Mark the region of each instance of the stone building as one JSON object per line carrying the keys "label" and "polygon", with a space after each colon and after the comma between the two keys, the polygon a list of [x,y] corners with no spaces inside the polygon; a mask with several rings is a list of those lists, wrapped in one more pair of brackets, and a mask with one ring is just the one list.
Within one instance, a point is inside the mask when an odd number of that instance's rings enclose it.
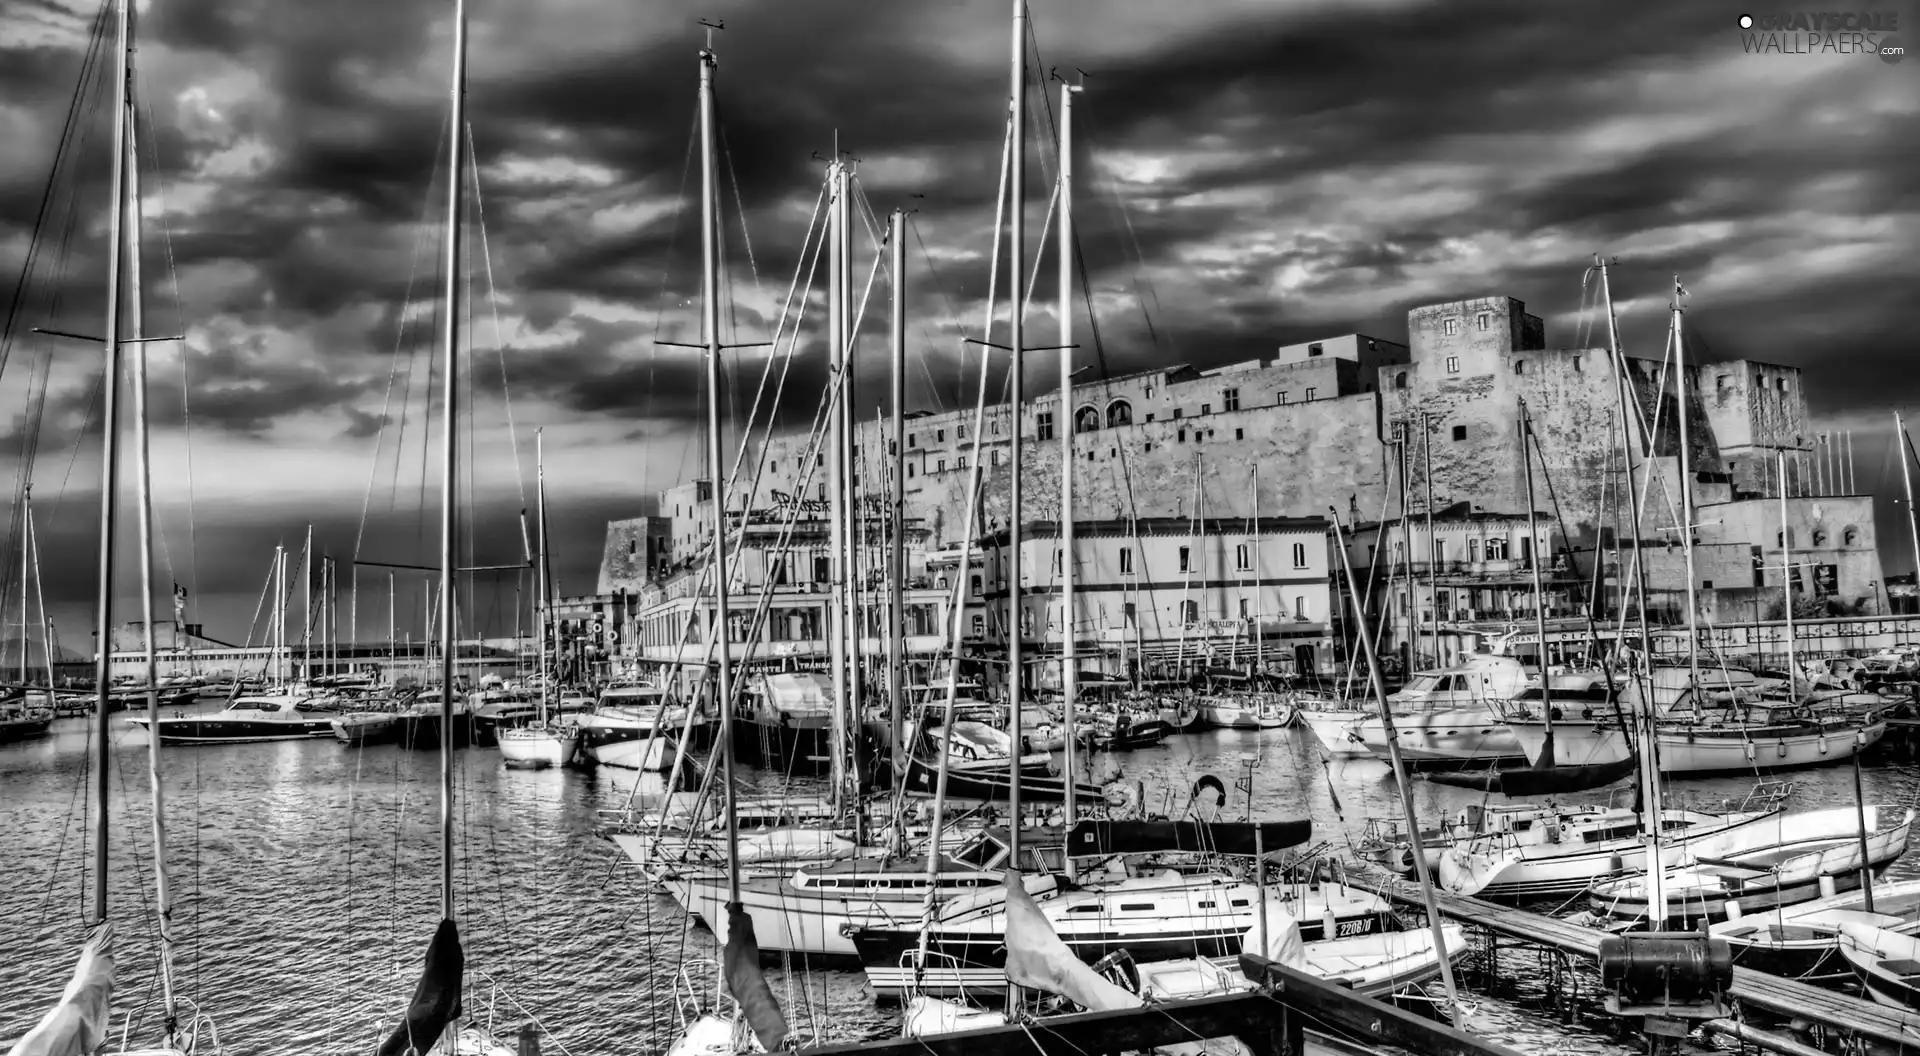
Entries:
{"label": "stone building", "polygon": [[[903,498],[932,552],[952,552],[968,533],[968,495],[976,463],[983,476],[972,534],[987,539],[1007,530],[1011,430],[1023,433],[1024,520],[1057,521],[1064,436],[1069,437],[1075,520],[1324,518],[1333,510],[1350,523],[1387,521],[1466,503],[1475,514],[1525,516],[1527,483],[1520,424],[1523,407],[1533,432],[1535,508],[1551,519],[1584,576],[1601,565],[1602,597],[1617,599],[1628,553],[1622,433],[1644,446],[1648,419],[1655,435],[1651,471],[1637,455],[1631,465],[1642,508],[1640,527],[1657,620],[1684,621],[1688,581],[1679,533],[1681,424],[1671,374],[1658,359],[1626,357],[1625,386],[1637,407],[1623,416],[1620,379],[1605,347],[1549,347],[1544,322],[1514,298],[1492,295],[1411,309],[1406,344],[1357,333],[1280,347],[1269,356],[1208,370],[1173,364],[1040,395],[1014,414],[1007,405],[907,416]],[[1689,344],[1685,432],[1692,478],[1695,598],[1706,621],[1755,620],[1782,606],[1782,542],[1790,537],[1806,596],[1833,614],[1879,611],[1881,575],[1870,496],[1841,494],[1808,463],[1813,447],[1798,369],[1743,360],[1701,363]],[[753,494],[729,499],[735,512],[826,501],[827,470],[806,434],[764,440]],[[659,509],[670,568],[700,548],[709,484],[699,480],[664,494]],[[890,489],[889,424],[865,420],[856,428],[856,499],[879,502]],[[1034,355],[1033,377],[1051,376],[1051,353]],[[1788,495],[1789,534],[1782,535],[1778,495]]]}

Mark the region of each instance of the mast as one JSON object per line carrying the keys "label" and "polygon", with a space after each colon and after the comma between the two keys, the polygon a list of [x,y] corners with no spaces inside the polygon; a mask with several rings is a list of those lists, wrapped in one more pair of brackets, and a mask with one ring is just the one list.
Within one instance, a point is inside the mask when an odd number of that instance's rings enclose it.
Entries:
{"label": "mast", "polygon": [[443,376],[443,477],[440,534],[439,630],[441,690],[440,747],[441,898],[443,919],[454,919],[453,735],[455,676],[455,575],[458,393],[459,269],[461,258],[466,121],[467,27],[465,0],[454,0],[454,59],[451,88],[451,111],[446,168],[449,175],[445,218],[441,330],[444,349]]}
{"label": "mast", "polygon": [[[905,463],[904,436],[906,297],[904,234],[905,212],[897,209],[890,214],[889,243],[893,286],[890,323],[891,485],[889,580],[891,628],[888,636],[889,750],[897,772],[905,771],[905,637],[907,629],[904,589],[907,568],[904,536],[905,514]],[[897,849],[905,851],[905,826],[895,823]]]}
{"label": "mast", "polygon": [[1916,584],[1920,586],[1920,516],[1916,516],[1910,458],[1909,444],[1901,413],[1895,409],[1894,414],[1896,430],[1896,445],[1901,466],[1911,540],[1915,562]]}
{"label": "mast", "polygon": [[1427,533],[1428,581],[1432,618],[1432,640],[1435,650],[1435,666],[1441,665],[1440,632],[1440,611],[1438,603],[1437,580],[1439,548],[1435,531],[1433,515],[1432,460],[1431,440],[1432,436],[1428,413],[1423,410],[1420,417],[1424,465],[1423,476],[1425,507],[1425,524]]}
{"label": "mast", "polygon": [[1685,361],[1681,298],[1686,292],[1675,275],[1674,280],[1674,298],[1671,308],[1671,327],[1675,358],[1676,405],[1680,448],[1679,456],[1682,524],[1681,529],[1687,573],[1687,593],[1689,644],[1688,650],[1693,702],[1697,714],[1700,708],[1702,685],[1698,659],[1699,647],[1697,590],[1698,584],[1694,546],[1693,474],[1689,439],[1687,393],[1690,388]]}
{"label": "mast", "polygon": [[851,734],[847,718],[851,705],[850,667],[854,660],[847,649],[853,633],[847,622],[848,598],[855,574],[847,562],[847,494],[852,483],[846,477],[847,465],[841,457],[846,442],[845,419],[839,411],[848,398],[846,353],[847,273],[842,265],[846,249],[845,231],[848,213],[843,207],[848,192],[844,165],[837,153],[827,172],[831,188],[828,224],[829,256],[829,370],[840,389],[828,412],[826,450],[828,478],[830,578],[829,614],[823,629],[827,635],[834,697],[832,749],[829,753],[831,800],[838,807],[848,806],[847,752]]}
{"label": "mast", "polygon": [[855,353],[857,348],[852,271],[853,221],[851,202],[853,173],[849,165],[841,165],[841,193],[835,203],[841,220],[838,226],[842,332],[842,363],[841,396],[831,409],[839,420],[839,442],[831,455],[843,464],[844,567],[847,587],[840,600],[844,608],[842,627],[847,638],[847,691],[837,710],[845,712],[845,737],[836,753],[846,752],[845,776],[857,843],[864,843],[864,817],[860,797],[863,786],[859,752],[865,698],[865,674],[861,657],[865,626],[862,611],[860,554],[864,520],[862,511],[859,463],[855,456],[857,420],[853,409],[856,397]]}
{"label": "mast", "polygon": [[[1639,489],[1634,477],[1633,450],[1629,421],[1645,426],[1629,388],[1627,360],[1620,349],[1617,320],[1611,299],[1608,264],[1596,254],[1608,326],[1609,348],[1621,410],[1621,442],[1624,454],[1624,473],[1631,526],[1635,585],[1640,601],[1639,619],[1642,660],[1650,674],[1653,655],[1646,611],[1647,590],[1645,566],[1640,556],[1641,534]],[[1647,844],[1646,871],[1650,920],[1656,930],[1665,922],[1666,910],[1663,862],[1659,852],[1661,845],[1662,794],[1659,780],[1655,704],[1651,698],[1651,677],[1642,686],[1639,706],[1633,709],[1638,753],[1643,836]],[[1651,436],[1647,435],[1641,461],[1652,461]],[[1621,595],[1623,620],[1626,609],[1624,588]],[[1646,825],[1647,816],[1655,820]]]}
{"label": "mast", "polygon": [[1406,510],[1413,505],[1413,438],[1406,433],[1413,428],[1413,420],[1409,419],[1400,422],[1400,549],[1404,550],[1407,567],[1407,670],[1401,674],[1406,678],[1413,678],[1413,673],[1421,668],[1421,637],[1419,633],[1419,606],[1414,592],[1419,586],[1419,578],[1413,574],[1413,515]]}
{"label": "mast", "polygon": [[540,615],[534,632],[538,643],[538,671],[541,681],[541,690],[538,701],[538,722],[544,728],[549,722],[549,702],[550,688],[546,653],[547,601],[548,596],[547,525],[544,492],[544,464],[543,429],[536,429],[536,529],[538,566],[535,571],[537,587],[536,608]]}
{"label": "mast", "polygon": [[38,570],[37,530],[33,526],[30,503],[25,509],[26,541],[31,550],[34,569],[34,591],[40,618],[40,627],[43,643],[43,654],[46,659],[48,698],[50,704],[53,700],[53,691],[56,683],[55,658],[52,623],[47,613],[44,598],[44,579]]}
{"label": "mast", "polygon": [[702,306],[701,319],[702,341],[706,348],[707,426],[707,469],[714,482],[712,500],[714,622],[713,637],[717,665],[715,687],[718,704],[721,775],[725,795],[729,906],[740,904],[740,878],[737,816],[734,809],[733,688],[728,609],[726,513],[723,489],[720,416],[721,384],[718,296],[718,258],[716,242],[715,147],[713,75],[717,60],[709,46],[700,51],[699,107],[702,156]]}
{"label": "mast", "polygon": [[97,798],[94,813],[92,922],[106,922],[109,838],[110,742],[109,716],[115,560],[114,533],[117,508],[121,307],[127,291],[123,269],[125,251],[123,226],[128,198],[126,170],[131,66],[132,0],[122,0],[118,7],[113,120],[114,151],[112,160],[107,301],[104,332],[102,473],[96,613],[96,711],[94,721],[94,792]]}
{"label": "mast", "polygon": [[1535,620],[1539,649],[1541,707],[1545,728],[1544,750],[1535,766],[1550,768],[1555,764],[1553,725],[1554,714],[1550,696],[1550,679],[1548,669],[1548,647],[1544,616],[1544,593],[1542,571],[1542,549],[1537,531],[1537,512],[1533,480],[1532,458],[1535,440],[1525,402],[1523,398],[1519,402],[1522,453],[1532,553],[1531,567],[1535,604]]}
{"label": "mast", "polygon": [[21,542],[21,572],[20,587],[22,594],[22,603],[20,627],[21,640],[20,661],[20,682],[23,690],[29,682],[29,639],[28,628],[30,616],[29,606],[30,598],[28,586],[30,553],[29,549],[31,505],[31,482],[24,485],[23,498]]}
{"label": "mast", "polygon": [[313,527],[311,522],[307,527],[302,563],[303,579],[303,655],[302,674],[304,679],[310,682],[313,677],[313,635],[316,626],[313,609],[313,583],[315,572],[313,545]]}
{"label": "mast", "polygon": [[[1253,532],[1252,569],[1254,581],[1253,600],[1254,640],[1256,669],[1264,673],[1264,636],[1261,618],[1263,593],[1261,580],[1262,568],[1261,554],[1262,536],[1259,508],[1258,468],[1251,468],[1249,472],[1253,514]],[[1306,672],[1296,672],[1302,676]]]}
{"label": "mast", "polygon": [[[1789,693],[1795,703],[1799,702],[1797,683],[1797,665],[1795,661],[1795,638],[1792,582],[1794,573],[1787,498],[1783,490],[1779,501],[1781,521],[1782,568],[1786,638],[1786,663],[1789,680]],[[1785,470],[1784,453],[1778,451],[1776,455],[1782,474]]]}
{"label": "mast", "polygon": [[1417,876],[1423,896],[1435,951],[1439,953],[1440,975],[1457,1025],[1468,1021],[1453,979],[1451,960],[1447,955],[1441,914],[1436,905],[1419,822],[1390,707],[1388,703],[1382,675],[1371,637],[1366,633],[1364,614],[1359,601],[1358,587],[1347,552],[1347,539],[1337,510],[1329,506],[1338,555],[1348,595],[1355,600],[1357,616],[1362,625],[1358,636],[1367,662],[1372,689],[1382,722],[1392,768],[1409,834]]}
{"label": "mast", "polygon": [[[1008,562],[1010,618],[1008,679],[1010,756],[1009,829],[1009,866],[1017,870],[1021,851],[1020,759],[1022,754],[1023,620],[1023,553],[1022,496],[1024,388],[1023,328],[1025,273],[1024,259],[1025,157],[1024,147],[1026,0],[1012,0],[1009,187],[1010,365],[1010,406],[1014,416],[1010,439]],[[1071,423],[1063,420],[1058,427],[1070,430]]]}
{"label": "mast", "polygon": [[[1062,83],[1059,125],[1058,168],[1060,221],[1057,247],[1059,278],[1059,385],[1061,409],[1060,432],[1060,529],[1062,613],[1061,684],[1063,711],[1065,785],[1063,809],[1065,827],[1071,829],[1077,817],[1076,762],[1077,628],[1075,601],[1075,539],[1073,489],[1073,443],[1074,429],[1071,394],[1074,373],[1072,365],[1072,300],[1074,231],[1072,207],[1072,102],[1080,87]],[[1067,858],[1069,879],[1078,874],[1073,858]],[[1017,758],[1022,748],[1016,739],[1013,750]],[[1016,272],[1015,291],[1018,296],[1019,282]]]}

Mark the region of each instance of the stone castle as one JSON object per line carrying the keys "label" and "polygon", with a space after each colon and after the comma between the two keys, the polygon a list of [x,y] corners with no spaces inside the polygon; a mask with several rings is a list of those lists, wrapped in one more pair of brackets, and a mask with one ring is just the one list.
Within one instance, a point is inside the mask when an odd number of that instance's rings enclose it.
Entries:
{"label": "stone castle", "polygon": [[[907,513],[939,550],[962,541],[972,459],[985,467],[978,538],[1006,529],[1011,430],[1022,430],[1026,522],[1057,519],[1062,430],[1071,428],[1075,521],[1150,518],[1328,517],[1375,522],[1442,508],[1511,515],[1527,509],[1519,421],[1523,404],[1537,438],[1536,508],[1563,526],[1565,543],[1584,561],[1598,561],[1618,589],[1625,527],[1619,383],[1606,348],[1548,348],[1544,323],[1515,298],[1494,295],[1410,310],[1407,344],[1356,333],[1278,348],[1272,356],[1202,371],[1180,363],[1079,385],[1030,400],[1017,415],[1005,403],[987,408],[979,436],[973,410],[908,415],[904,489]],[[1783,541],[1793,546],[1797,598],[1818,594],[1833,613],[1880,612],[1881,569],[1870,496],[1838,494],[1808,468],[1813,449],[1799,369],[1739,360],[1700,364],[1690,354],[1684,380],[1693,483],[1695,560],[1703,616],[1724,621],[1778,618]],[[1635,458],[1650,587],[1670,610],[1687,587],[1678,534],[1680,425],[1671,384],[1658,360],[1628,358],[1628,384],[1656,434],[1651,473]],[[707,532],[708,481],[696,481],[662,494],[657,515],[610,524],[601,593],[635,593],[696,557]],[[730,506],[762,510],[825,499],[827,470],[807,454],[808,435],[766,439],[756,493]],[[886,424],[867,420],[857,430],[858,479],[881,493],[890,472]],[[1036,353],[1029,377],[1052,376],[1052,353]],[[1782,532],[1779,496],[1785,491],[1790,525]],[[1410,501],[1402,508],[1401,450]],[[1646,426],[1630,420],[1626,427],[1639,442]]]}

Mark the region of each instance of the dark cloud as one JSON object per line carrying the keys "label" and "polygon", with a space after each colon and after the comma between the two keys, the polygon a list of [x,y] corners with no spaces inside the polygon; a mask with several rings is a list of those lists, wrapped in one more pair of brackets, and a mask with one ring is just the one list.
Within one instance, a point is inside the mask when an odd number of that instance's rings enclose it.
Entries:
{"label": "dark cloud", "polygon": [[[1508,292],[1549,318],[1575,313],[1592,252],[1616,254],[1615,295],[1644,302],[1621,319],[1629,351],[1657,356],[1667,321],[1658,307],[1675,272],[1696,290],[1688,321],[1706,353],[1803,365],[1816,415],[1888,407],[1920,398],[1920,379],[1905,369],[1904,270],[1920,237],[1920,176],[1909,163],[1920,65],[1741,54],[1733,6],[1473,0],[1446,4],[1231,5],[1185,13],[1175,33],[1128,4],[1035,4],[1038,70],[1083,68],[1074,222],[1098,319],[1079,308],[1080,360],[1113,375],[1176,360],[1211,367],[1333,331],[1402,337],[1407,308],[1455,297]],[[323,411],[359,441],[421,412],[437,288],[447,77],[445,5],[333,0],[285,9],[256,2],[155,5],[141,28],[153,180],[176,203],[147,247],[152,325],[207,330],[189,360],[193,422],[269,443],[287,416]],[[690,18],[609,2],[558,13],[475,4],[469,117],[484,184],[485,241],[468,239],[480,294],[490,280],[506,323],[506,393],[569,421],[611,420],[625,444],[684,439],[702,416],[700,354],[654,342],[694,340],[700,275],[693,129],[698,33]],[[717,41],[725,275],[742,342],[768,339],[835,139],[860,160],[871,209],[916,208],[909,237],[911,400],[953,407],[972,398],[982,302],[1004,107],[1005,4],[738,3]],[[84,147],[61,173],[41,261],[15,323],[97,329],[104,268],[104,113],[83,108]],[[83,51],[37,32],[31,45],[0,44],[0,94],[34,121],[0,159],[0,260],[32,226]],[[771,415],[780,427],[809,423],[824,391],[822,275],[816,278],[803,343]],[[884,329],[874,317],[856,369],[858,413],[870,415],[885,393]],[[70,440],[84,424],[91,394],[73,382],[50,398],[42,446]],[[723,406],[735,427],[747,417],[763,353],[730,352]],[[0,24],[85,30],[85,19],[43,2],[0,10]],[[501,395],[486,307],[474,315],[476,392]],[[1037,146],[1028,158],[1028,238],[1041,228],[1053,160]],[[1041,267],[1029,333],[1051,333],[1052,262]],[[1034,143],[1051,138],[1055,83],[1032,91]],[[161,426],[177,425],[178,381],[155,379]],[[577,508],[579,545],[596,554],[599,509]],[[1052,387],[1051,354],[1030,363],[1029,389]],[[864,285],[870,237],[861,229],[854,274]],[[1004,391],[1005,356],[994,355],[992,392]],[[1572,327],[1553,325],[1550,342],[1573,344]],[[104,89],[96,69],[82,104]],[[869,314],[885,315],[884,281]]]}

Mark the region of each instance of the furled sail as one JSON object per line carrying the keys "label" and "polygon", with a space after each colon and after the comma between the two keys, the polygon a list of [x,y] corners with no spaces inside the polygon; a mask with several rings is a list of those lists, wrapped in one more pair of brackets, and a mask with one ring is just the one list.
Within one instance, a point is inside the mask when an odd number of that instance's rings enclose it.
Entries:
{"label": "furled sail", "polygon": [[1096,973],[1067,947],[1025,888],[1020,872],[1010,869],[1005,873],[1006,911],[1005,941],[1006,945],[1005,975],[1011,982],[1027,988],[1044,990],[1064,997],[1090,1011],[1106,1011],[1142,1006],[1142,999]]}
{"label": "furled sail", "polygon": [[88,937],[71,979],[60,999],[38,1024],[14,1045],[8,1056],[89,1056],[97,1051],[106,1039],[114,979],[113,924],[105,922],[96,927]]}
{"label": "furled sail", "polygon": [[409,1053],[425,1053],[432,1049],[449,1023],[459,1016],[464,966],[464,956],[455,922],[449,918],[441,921],[429,945],[424,969],[404,1021],[377,1051],[377,1056],[405,1056]]}
{"label": "furled sail", "polygon": [[751,917],[738,902],[728,904],[728,937],[724,953],[724,969],[728,991],[738,1005],[761,1044],[769,1053],[783,1048],[790,1029],[759,964],[759,949]]}
{"label": "furled sail", "polygon": [[1131,821],[1081,820],[1074,825],[1067,837],[1067,854],[1074,856],[1154,853],[1172,851],[1186,851],[1251,856],[1258,850],[1271,853],[1307,842],[1313,829],[1309,820],[1266,822]]}
{"label": "furled sail", "polygon": [[1519,797],[1566,794],[1599,788],[1631,775],[1637,766],[1637,759],[1631,756],[1621,760],[1590,764],[1564,765],[1548,767],[1518,767],[1496,770],[1473,770],[1427,773],[1427,778],[1434,782]]}

